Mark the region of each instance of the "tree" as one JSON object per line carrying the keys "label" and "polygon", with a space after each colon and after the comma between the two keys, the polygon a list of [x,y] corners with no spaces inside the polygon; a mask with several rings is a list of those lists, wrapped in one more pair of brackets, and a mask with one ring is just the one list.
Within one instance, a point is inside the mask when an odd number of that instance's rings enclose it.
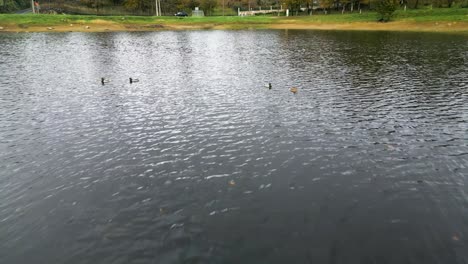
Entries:
{"label": "tree", "polygon": [[320,8],[322,8],[323,9],[325,13],[327,13],[326,10],[327,8],[329,13],[330,12],[332,7],[334,4],[334,0],[320,0],[319,4]]}
{"label": "tree", "polygon": [[377,3],[376,7],[376,11],[380,16],[380,17],[379,21],[384,22],[388,22],[395,11],[397,6],[396,7],[396,3],[392,0],[381,0]]}
{"label": "tree", "polygon": [[152,6],[153,0],[125,0],[124,5],[124,7],[128,10],[142,14],[141,13],[155,8]]}
{"label": "tree", "polygon": [[302,0],[286,0],[286,4],[289,9],[290,9],[292,15],[295,11],[296,16],[297,15],[302,4],[306,2]]}
{"label": "tree", "polygon": [[31,3],[31,1],[29,0],[0,0],[0,3],[2,3],[0,6],[0,13],[5,12],[5,13],[10,12],[21,9],[30,7]]}
{"label": "tree", "polygon": [[182,10],[187,12],[188,14],[192,9],[193,11],[195,7],[199,6],[199,2],[194,0],[179,0],[175,2],[176,4],[176,8],[179,12],[180,11]]}
{"label": "tree", "polygon": [[129,10],[133,10],[131,11],[138,9],[139,5],[139,0],[126,0],[124,3],[124,7]]}
{"label": "tree", "polygon": [[201,0],[200,2],[200,6],[203,11],[208,15],[212,15],[212,13],[217,4],[217,1],[215,0]]}

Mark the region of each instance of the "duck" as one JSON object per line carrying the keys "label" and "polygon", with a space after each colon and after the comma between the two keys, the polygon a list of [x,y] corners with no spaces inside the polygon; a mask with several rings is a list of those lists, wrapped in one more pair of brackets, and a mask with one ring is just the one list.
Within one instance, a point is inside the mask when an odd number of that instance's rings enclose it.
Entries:
{"label": "duck", "polygon": [[267,83],[269,84],[265,85],[266,88],[271,89],[272,89],[272,84],[271,83]]}
{"label": "duck", "polygon": [[139,80],[138,79],[134,79],[130,77],[129,80],[130,84],[137,82],[139,82]]}
{"label": "duck", "polygon": [[295,94],[298,92],[298,88],[294,87],[292,87],[288,90],[291,90],[289,91]]}
{"label": "duck", "polygon": [[104,85],[104,84],[109,82],[110,80],[103,77],[102,76],[101,81],[102,85]]}

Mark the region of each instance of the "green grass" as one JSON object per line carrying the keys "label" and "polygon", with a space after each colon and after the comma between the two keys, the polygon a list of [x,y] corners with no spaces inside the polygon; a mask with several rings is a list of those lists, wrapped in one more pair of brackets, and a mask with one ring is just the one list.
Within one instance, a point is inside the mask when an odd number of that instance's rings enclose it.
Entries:
{"label": "green grass", "polygon": [[424,9],[415,9],[407,10],[406,12],[402,10],[398,10],[395,15],[395,20],[412,21],[420,22],[433,21],[468,21],[468,8],[442,8],[432,9],[426,8]]}
{"label": "green grass", "polygon": [[[392,21],[414,21],[418,22],[433,21],[468,21],[468,8],[440,8],[436,9],[408,9],[407,11],[401,10],[397,10],[392,18]],[[322,13],[318,13],[308,16],[290,17],[289,19],[313,22],[335,23],[352,22],[373,22],[377,20],[378,14],[375,12],[364,11],[361,15],[359,12],[341,14],[340,12],[326,15]]]}
{"label": "green grass", "polygon": [[[141,16],[106,16],[84,15],[32,15],[0,14],[0,25],[36,26],[48,26],[85,23],[91,23],[96,19],[109,21],[124,24],[132,24],[136,25],[147,24],[219,24],[230,25],[232,28],[250,26],[260,28],[264,25],[286,23],[337,23],[360,22],[375,22],[378,16],[375,12],[366,12],[360,14],[358,12],[352,13],[334,13],[326,15],[322,13],[317,13],[310,16],[294,16],[288,17],[271,15],[269,16],[253,16],[249,17],[227,16],[197,17],[178,18],[171,16],[163,17]],[[398,10],[393,17],[393,21],[412,21],[416,22],[445,21],[468,21],[468,9],[464,8],[440,8],[436,9],[422,9],[402,11],[404,10]]]}
{"label": "green grass", "polygon": [[31,26],[38,25],[58,25],[72,23],[91,23],[95,20],[102,20],[125,24],[196,24],[203,24],[207,23],[220,24],[229,24],[233,23],[246,24],[267,24],[276,22],[276,17],[241,17],[233,16],[193,17],[181,18],[169,16],[165,17],[141,16],[106,16],[84,15],[37,15],[29,14],[25,15],[7,14],[0,14],[0,25],[14,24]]}
{"label": "green grass", "polygon": [[78,22],[89,23],[95,20],[103,20],[115,22],[120,23],[137,24],[148,23],[153,23],[156,21],[165,21],[174,20],[176,23],[178,19],[170,17],[161,19],[155,19],[155,17],[133,16],[106,16],[84,15],[36,15],[30,14],[24,15],[6,14],[2,14],[0,17],[0,24],[12,24],[39,25],[56,25],[70,23],[80,23]]}

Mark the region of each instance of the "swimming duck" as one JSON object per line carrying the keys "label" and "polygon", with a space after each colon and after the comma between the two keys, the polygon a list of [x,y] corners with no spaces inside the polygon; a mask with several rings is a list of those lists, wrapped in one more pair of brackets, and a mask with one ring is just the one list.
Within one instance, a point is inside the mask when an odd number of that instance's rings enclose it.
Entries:
{"label": "swimming duck", "polygon": [[270,83],[269,82],[266,86],[265,84],[266,88],[271,89],[272,89],[272,84]]}
{"label": "swimming duck", "polygon": [[135,82],[139,82],[139,80],[138,79],[134,79],[130,77],[129,80],[130,84],[134,83]]}
{"label": "swimming duck", "polygon": [[103,77],[102,76],[101,81],[102,85],[104,85],[104,84],[109,82],[110,80]]}
{"label": "swimming duck", "polygon": [[298,88],[294,87],[292,87],[291,89],[290,87],[290,92],[291,92],[295,94],[298,92]]}

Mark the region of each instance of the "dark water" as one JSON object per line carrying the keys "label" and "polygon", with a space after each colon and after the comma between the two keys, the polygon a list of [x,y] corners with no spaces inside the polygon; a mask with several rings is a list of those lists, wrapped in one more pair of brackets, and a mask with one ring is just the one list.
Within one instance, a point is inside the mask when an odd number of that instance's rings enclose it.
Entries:
{"label": "dark water", "polygon": [[[48,34],[2,34],[0,40],[0,263],[123,263],[323,263],[328,264],[351,263],[368,264],[407,263],[468,263],[468,38],[464,36],[427,34],[291,31],[194,31],[182,32],[84,34],[78,33]],[[140,78],[140,82],[129,85],[128,77]],[[300,89],[295,95],[288,91],[293,85]],[[100,77],[111,78],[103,87]],[[272,82],[273,90],[263,87]]]}

